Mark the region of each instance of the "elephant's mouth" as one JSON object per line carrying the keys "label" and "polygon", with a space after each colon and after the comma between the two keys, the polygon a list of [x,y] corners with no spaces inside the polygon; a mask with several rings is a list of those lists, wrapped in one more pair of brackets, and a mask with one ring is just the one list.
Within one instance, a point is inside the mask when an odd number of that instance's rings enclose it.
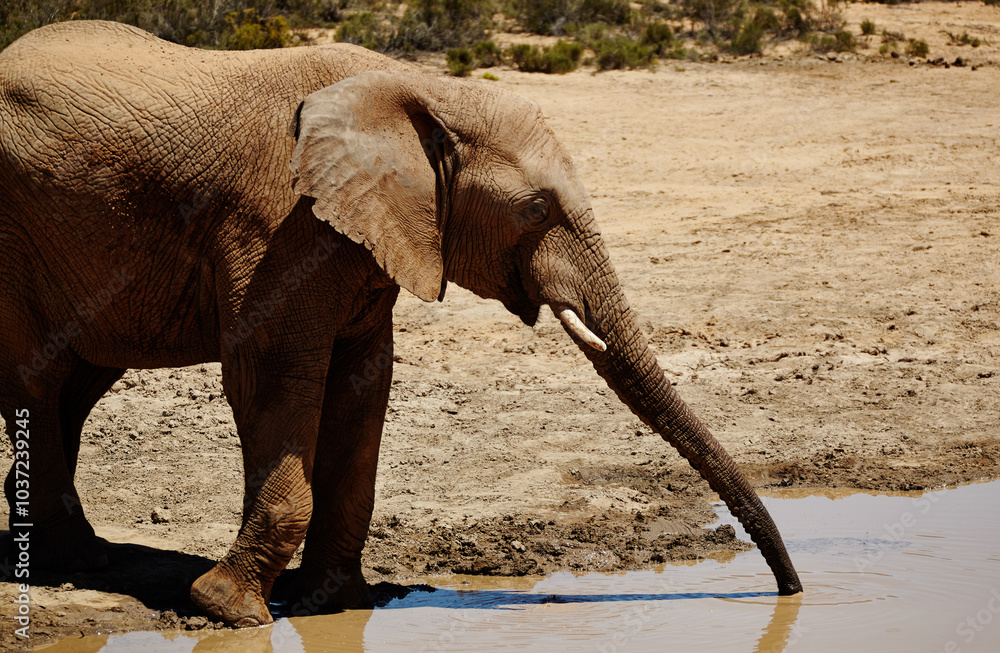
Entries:
{"label": "elephant's mouth", "polygon": [[[536,324],[540,309],[541,303],[548,303],[556,317],[561,321],[568,332],[579,341],[599,352],[604,352],[607,348],[605,342],[592,331],[581,318],[579,310],[568,304],[561,301],[537,302],[531,300],[524,286],[519,266],[514,265],[508,277],[507,289],[511,292],[507,299],[503,300],[503,304],[508,310],[516,315],[527,325],[532,327]],[[586,310],[583,315],[590,315]]]}
{"label": "elephant's mouth", "polygon": [[531,328],[536,324],[540,309],[540,305],[530,299],[524,285],[519,266],[513,265],[507,280],[507,296],[501,299],[506,309],[519,317],[523,323]]}
{"label": "elephant's mouth", "polygon": [[528,326],[532,327],[536,324],[540,309],[540,307],[533,304],[525,298],[520,298],[513,301],[503,301],[505,308],[512,313],[518,316],[521,321]]}

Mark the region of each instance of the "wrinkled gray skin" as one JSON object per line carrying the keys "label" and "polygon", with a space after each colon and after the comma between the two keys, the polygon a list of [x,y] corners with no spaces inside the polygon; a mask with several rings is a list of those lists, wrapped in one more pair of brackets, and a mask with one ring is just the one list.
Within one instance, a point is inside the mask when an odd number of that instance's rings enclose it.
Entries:
{"label": "wrinkled gray skin", "polygon": [[[735,464],[666,383],[626,301],[573,165],[533,104],[490,86],[436,78],[371,52],[345,45],[242,53],[207,52],[179,47],[118,23],[78,22],[39,28],[0,53],[0,411],[14,440],[21,410],[30,412],[30,505],[32,564],[89,569],[108,563],[102,543],[85,518],[73,484],[82,424],[93,405],[128,368],[152,368],[221,360],[224,386],[243,446],[246,502],[241,531],[228,555],[192,585],[192,600],[210,617],[240,626],[271,622],[267,606],[273,582],[305,537],[301,592],[335,588],[321,612],[370,604],[359,561],[372,512],[376,463],[391,377],[392,345],[391,310],[400,286],[428,301],[438,298],[448,280],[501,303],[531,326],[544,303],[561,315],[569,333],[621,400],[679,450],[719,493],[759,546],[784,594],[800,592],[801,586],[771,518]],[[22,484],[12,468],[4,489],[13,509]]]}

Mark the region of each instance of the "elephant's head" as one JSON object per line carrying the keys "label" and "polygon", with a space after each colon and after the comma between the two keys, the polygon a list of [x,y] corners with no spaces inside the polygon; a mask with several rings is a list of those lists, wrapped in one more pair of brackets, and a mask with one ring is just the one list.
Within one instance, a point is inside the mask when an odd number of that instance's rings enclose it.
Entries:
{"label": "elephant's head", "polygon": [[776,577],[781,594],[797,593],[802,588],[772,519],[731,458],[678,397],[655,360],[622,291],[593,216],[589,200],[564,149],[560,146],[535,104],[491,86],[407,73],[369,72],[354,76],[308,96],[291,128],[298,141],[291,161],[296,193],[314,198],[313,213],[371,251],[380,267],[400,285],[427,302],[439,297],[450,280],[484,297],[497,299],[529,325],[533,325],[542,304],[549,305],[610,387],[642,419],[676,447],[721,496],[758,545]]}

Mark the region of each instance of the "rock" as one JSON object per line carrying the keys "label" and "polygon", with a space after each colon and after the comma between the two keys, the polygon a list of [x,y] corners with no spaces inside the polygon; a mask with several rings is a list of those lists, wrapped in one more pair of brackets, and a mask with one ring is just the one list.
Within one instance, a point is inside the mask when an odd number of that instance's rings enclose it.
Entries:
{"label": "rock", "polygon": [[201,616],[194,616],[186,619],[184,626],[186,630],[200,630],[208,627],[209,623],[208,618]]}
{"label": "rock", "polygon": [[526,549],[524,545],[518,540],[513,540],[511,543],[512,548],[519,552],[524,552]]}
{"label": "rock", "polygon": [[162,507],[154,508],[151,514],[151,521],[156,524],[169,523],[172,518],[172,514],[170,510]]}

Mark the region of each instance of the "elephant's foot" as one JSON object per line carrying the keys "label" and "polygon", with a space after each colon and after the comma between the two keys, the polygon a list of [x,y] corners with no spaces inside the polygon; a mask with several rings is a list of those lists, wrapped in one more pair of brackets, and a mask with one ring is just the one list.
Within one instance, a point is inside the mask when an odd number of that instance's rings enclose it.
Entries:
{"label": "elephant's foot", "polygon": [[361,571],[360,564],[333,566],[320,570],[304,568],[285,572],[293,577],[282,597],[291,616],[304,616],[318,614],[329,614],[351,609],[372,609],[374,603],[370,589]]}
{"label": "elephant's foot", "polygon": [[219,620],[230,626],[241,627],[249,627],[270,624],[273,620],[266,603],[259,590],[251,588],[237,579],[220,565],[215,567],[194,582],[191,589],[191,598],[195,605],[206,615],[215,620]]}
{"label": "elephant's foot", "polygon": [[80,522],[63,523],[51,527],[37,524],[30,528],[23,528],[12,525],[10,533],[10,552],[15,560],[20,555],[22,543],[30,542],[30,563],[32,568],[57,571],[90,571],[108,568],[107,542],[103,538],[97,537],[89,523],[84,520]]}

